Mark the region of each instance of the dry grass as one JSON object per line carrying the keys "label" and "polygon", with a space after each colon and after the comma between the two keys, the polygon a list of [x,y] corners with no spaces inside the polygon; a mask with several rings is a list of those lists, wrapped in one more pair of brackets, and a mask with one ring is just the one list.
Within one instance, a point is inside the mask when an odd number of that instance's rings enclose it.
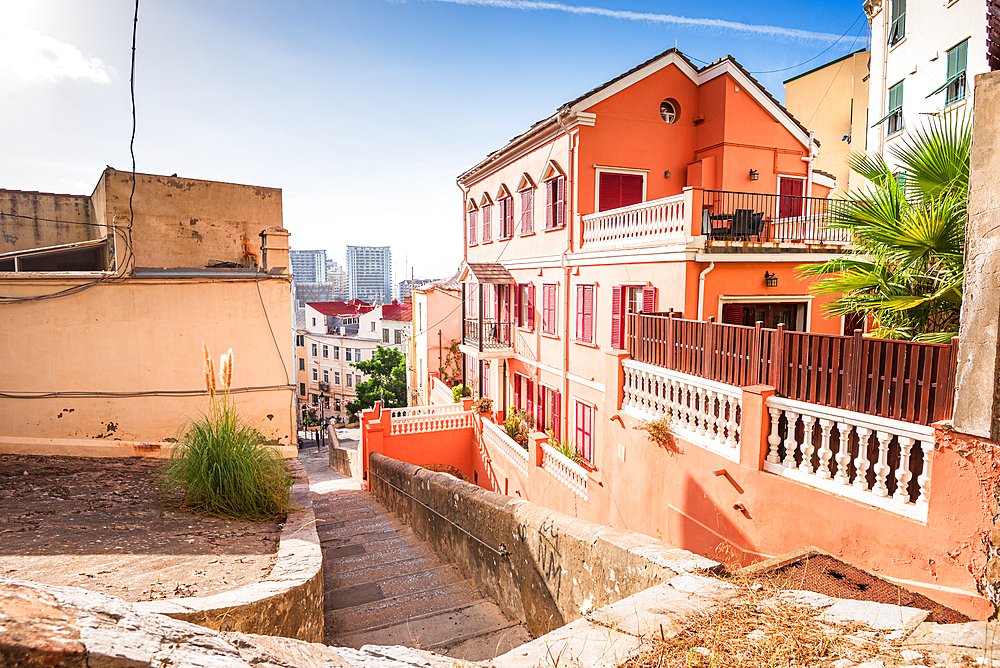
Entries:
{"label": "dry grass", "polygon": [[871,660],[881,660],[886,667],[902,664],[899,642],[887,638],[885,633],[871,630],[861,624],[831,624],[816,619],[823,611],[777,598],[780,590],[774,583],[737,578],[733,583],[738,589],[738,595],[729,602],[698,614],[689,620],[684,629],[672,636],[665,634],[652,640],[652,648],[623,664],[621,668],[736,668],[832,666],[837,660],[848,659],[852,665]]}

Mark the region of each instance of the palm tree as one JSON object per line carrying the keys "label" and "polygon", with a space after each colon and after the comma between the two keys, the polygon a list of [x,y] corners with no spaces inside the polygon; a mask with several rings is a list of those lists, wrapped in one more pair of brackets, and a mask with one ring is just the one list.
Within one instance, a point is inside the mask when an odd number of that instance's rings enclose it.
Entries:
{"label": "palm tree", "polygon": [[964,116],[948,114],[935,118],[888,150],[899,165],[895,174],[880,155],[852,154],[847,160],[851,168],[871,182],[867,188],[831,203],[832,227],[851,231],[854,244],[852,251],[836,259],[800,267],[800,276],[820,277],[810,289],[819,294],[839,294],[826,308],[830,315],[860,314],[873,317],[877,327],[871,334],[877,337],[945,343],[957,335],[963,288],[964,247],[969,178],[969,159],[972,136],[971,125]]}

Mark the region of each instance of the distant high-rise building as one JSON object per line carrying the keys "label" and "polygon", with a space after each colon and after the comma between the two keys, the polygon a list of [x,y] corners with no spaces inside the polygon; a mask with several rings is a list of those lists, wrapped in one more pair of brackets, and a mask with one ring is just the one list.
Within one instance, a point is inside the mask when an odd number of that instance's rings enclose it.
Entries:
{"label": "distant high-rise building", "polygon": [[439,279],[406,279],[398,283],[399,293],[399,299],[406,299],[411,297],[414,285],[418,288],[424,285],[434,282]]}
{"label": "distant high-rise building", "polygon": [[289,254],[294,278],[296,282],[305,283],[322,283],[327,281],[327,259],[325,250],[290,250]]}
{"label": "distant high-rise building", "polygon": [[389,246],[374,247],[364,246],[347,246],[348,297],[352,299],[361,299],[368,302],[374,302],[379,301],[383,303],[391,301],[393,292],[391,265],[391,251]]}
{"label": "distant high-rise building", "polygon": [[338,263],[328,259],[327,262],[327,280],[331,285],[331,291],[334,296],[330,301],[345,301],[349,299],[347,273]]}

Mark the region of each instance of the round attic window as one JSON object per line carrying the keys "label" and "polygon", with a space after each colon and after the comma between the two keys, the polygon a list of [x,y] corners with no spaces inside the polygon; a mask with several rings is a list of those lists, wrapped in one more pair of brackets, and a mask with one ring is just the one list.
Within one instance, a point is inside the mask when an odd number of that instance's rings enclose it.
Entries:
{"label": "round attic window", "polygon": [[674,123],[679,115],[679,106],[675,100],[669,98],[660,103],[660,114],[664,121],[669,124]]}

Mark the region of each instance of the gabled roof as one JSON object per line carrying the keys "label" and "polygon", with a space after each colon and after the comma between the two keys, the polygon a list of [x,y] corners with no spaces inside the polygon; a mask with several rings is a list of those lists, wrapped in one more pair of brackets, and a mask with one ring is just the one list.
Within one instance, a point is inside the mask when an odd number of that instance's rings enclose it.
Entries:
{"label": "gabled roof", "polygon": [[461,285],[459,278],[461,270],[457,270],[451,277],[423,285],[414,288],[416,292],[422,292],[436,289],[451,292],[461,292]]}
{"label": "gabled roof", "polygon": [[394,303],[383,305],[382,310],[382,319],[401,322],[412,320],[412,304],[409,302],[403,302],[401,303]]}
{"label": "gabled roof", "polygon": [[500,264],[478,263],[464,263],[460,272],[459,280],[463,282],[471,282],[489,284],[507,284],[516,282],[508,270]]}
{"label": "gabled roof", "polygon": [[324,315],[333,316],[344,316],[359,315],[371,311],[375,306],[357,299],[354,299],[348,302],[339,301],[325,302],[312,302],[307,305]]}
{"label": "gabled roof", "polygon": [[728,72],[744,84],[757,101],[808,148],[809,131],[741,65],[730,54],[699,69],[694,66],[681,51],[675,48],[671,48],[558,107],[554,114],[533,124],[528,130],[514,137],[501,148],[488,154],[486,158],[458,176],[459,181],[498,160],[507,153],[545,132],[561,132],[559,117],[575,114],[586,115],[585,109],[605,98],[618,92],[616,87],[624,88],[670,64],[676,64],[695,84],[700,85]]}

